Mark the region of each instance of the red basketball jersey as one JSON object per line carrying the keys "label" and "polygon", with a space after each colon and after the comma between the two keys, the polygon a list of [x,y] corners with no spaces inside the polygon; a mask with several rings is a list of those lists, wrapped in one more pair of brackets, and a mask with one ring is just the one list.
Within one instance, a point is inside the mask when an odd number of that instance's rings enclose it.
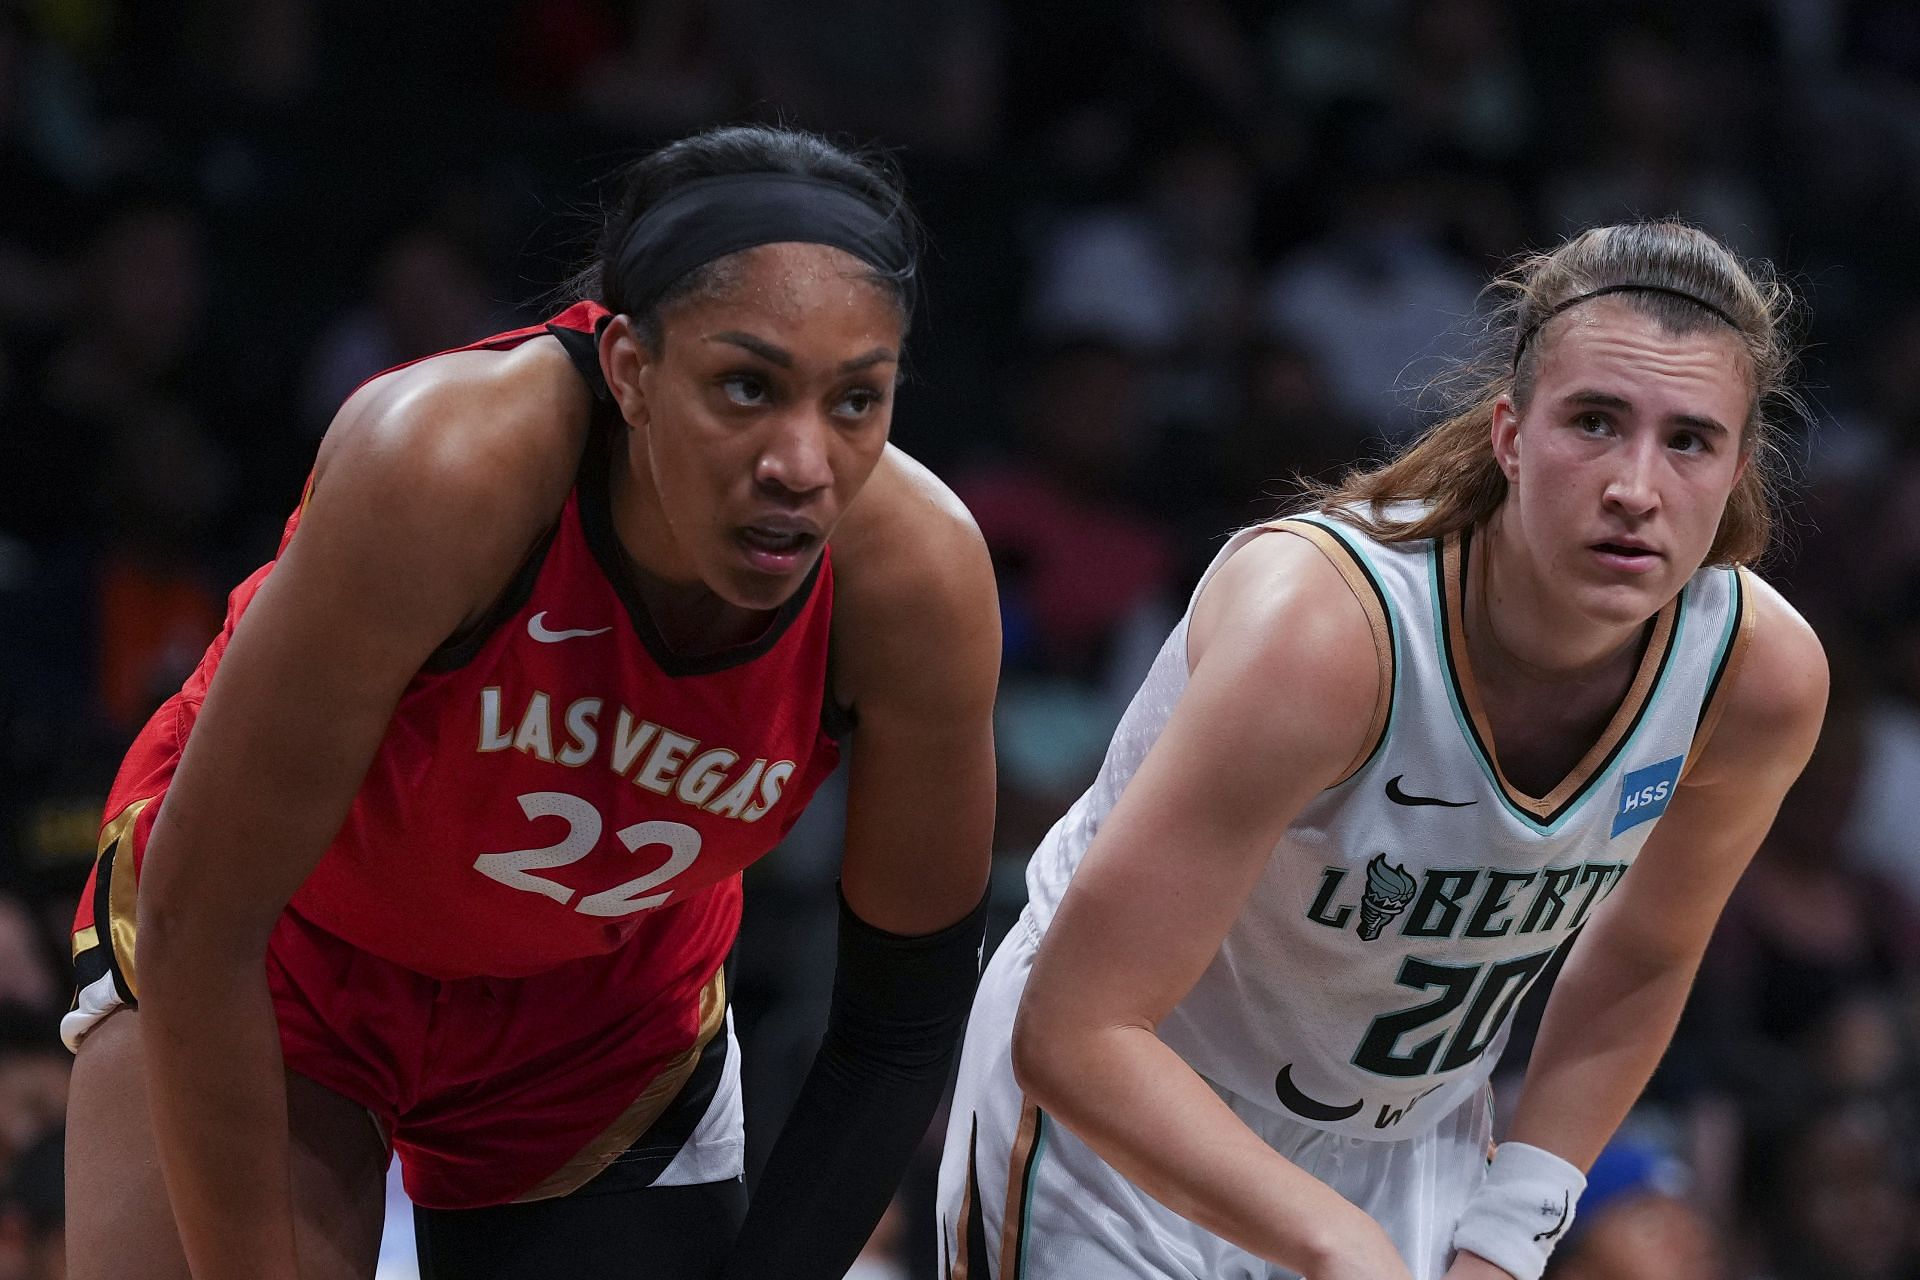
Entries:
{"label": "red basketball jersey", "polygon": [[[777,844],[838,760],[838,747],[823,725],[833,584],[828,553],[757,641],[694,659],[677,657],[661,640],[639,600],[608,509],[605,451],[596,437],[550,536],[475,634],[450,643],[409,683],[339,834],[290,905],[293,911],[357,947],[431,977],[520,976],[634,941],[660,956],[665,985],[706,982],[731,946],[739,922],[739,872]],[[270,562],[232,592],[225,627],[186,686],[147,723],[128,754],[109,798],[108,823],[132,821],[136,859],[235,625],[274,566]],[[593,380],[592,335],[602,309],[579,303],[543,326],[500,335],[474,346],[499,350],[553,331]],[[76,929],[94,925],[94,893],[88,893]],[[300,525],[297,511],[285,527],[282,550]]]}

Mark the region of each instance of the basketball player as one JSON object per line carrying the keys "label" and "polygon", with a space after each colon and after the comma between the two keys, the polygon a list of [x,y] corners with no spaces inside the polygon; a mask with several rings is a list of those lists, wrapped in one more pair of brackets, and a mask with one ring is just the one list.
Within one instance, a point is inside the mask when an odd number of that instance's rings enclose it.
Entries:
{"label": "basketball player", "polygon": [[[990,718],[998,649],[994,588],[982,542],[950,493],[886,443],[917,258],[915,226],[892,179],[875,166],[800,132],[733,128],[674,143],[639,163],[607,228],[590,297],[551,321],[384,374],[354,394],[333,424],[276,560],[244,583],[200,669],[141,733],[113,788],[94,885],[79,915],[69,1176],[73,1276],[272,1280],[373,1275],[388,1153],[402,1159],[426,1277],[839,1277],[872,1228],[938,1099],[977,971],[993,802]],[[852,753],[839,960],[827,1037],[749,1212],[742,1185],[738,1052],[727,1024],[724,963],[740,917],[740,870],[775,845],[835,763],[843,741]]]}
{"label": "basketball player", "polygon": [[[1660,223],[1594,229],[1516,269],[1503,358],[1474,403],[1379,470],[1353,475],[1314,512],[1238,533],[1219,554],[1119,727],[1099,778],[1045,839],[1029,869],[1030,906],[990,965],[972,1015],[940,1180],[946,1268],[951,1277],[1309,1277],[1313,1280],[1535,1280],[1577,1206],[1584,1175],[1661,1056],[1720,908],[1811,749],[1823,711],[1827,675],[1820,645],[1794,611],[1742,565],[1766,546],[1765,420],[1786,364],[1777,318],[1788,299],[1695,229]],[[1569,949],[1507,1140],[1489,1162],[1488,1079],[1519,997],[1559,949]]]}

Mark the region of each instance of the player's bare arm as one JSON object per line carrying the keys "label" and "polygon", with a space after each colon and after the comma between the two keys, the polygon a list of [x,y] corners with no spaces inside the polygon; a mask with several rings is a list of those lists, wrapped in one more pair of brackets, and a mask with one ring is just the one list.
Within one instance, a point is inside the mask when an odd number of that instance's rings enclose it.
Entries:
{"label": "player's bare arm", "polygon": [[499,375],[453,380],[432,362],[380,379],[349,401],[331,430],[300,527],[235,631],[155,828],[139,893],[141,1035],[163,1168],[185,1250],[196,1277],[292,1277],[295,1273],[285,1088],[263,961],[273,923],[337,831],[403,689],[428,655],[497,596],[559,507],[585,432],[587,399],[577,386],[572,414],[554,414],[564,381],[543,378],[538,351],[447,357],[448,362],[493,362]]}
{"label": "player's bare arm", "polygon": [[[1819,641],[1801,618],[1771,589],[1749,576],[1756,609],[1750,646],[1733,680],[1724,714],[1692,761],[1682,784],[1630,872],[1581,934],[1551,995],[1510,1137],[1551,1152],[1583,1169],[1591,1165],[1637,1098],[1671,1038],[1702,955],[1732,889],[1770,826],[1780,801],[1810,756],[1820,728],[1827,696],[1827,667]],[[1454,1280],[1505,1274],[1478,1259],[1462,1258],[1452,1273]]]}
{"label": "player's bare arm", "polygon": [[919,1141],[944,1089],[978,974],[993,823],[994,762],[990,722],[1000,654],[997,598],[985,547],[969,516],[943,484],[891,447],[833,537],[835,580],[831,692],[853,720],[835,993],[820,1051],[763,1175],[725,1277],[840,1276],[894,1192],[899,1171]]}
{"label": "player's bare arm", "polygon": [[1229,559],[1201,594],[1188,637],[1190,681],[1162,734],[1094,840],[1038,952],[1014,1030],[1014,1068],[1030,1097],[1134,1182],[1172,1209],[1252,1252],[1315,1276],[1406,1275],[1386,1237],[1366,1216],[1262,1142],[1154,1032],[1157,1024],[1195,984],[1218,949],[1288,824],[1316,793],[1341,777],[1364,751],[1381,672],[1365,612],[1340,573],[1318,548],[1298,537],[1267,533]]}
{"label": "player's bare arm", "polygon": [[853,714],[849,808],[842,874],[847,902],[862,919],[894,933],[925,934],[951,924],[973,908],[985,890],[994,814],[994,760],[990,722],[1001,657],[997,594],[986,547],[970,516],[944,485],[905,454],[891,447],[836,536],[835,695]]}

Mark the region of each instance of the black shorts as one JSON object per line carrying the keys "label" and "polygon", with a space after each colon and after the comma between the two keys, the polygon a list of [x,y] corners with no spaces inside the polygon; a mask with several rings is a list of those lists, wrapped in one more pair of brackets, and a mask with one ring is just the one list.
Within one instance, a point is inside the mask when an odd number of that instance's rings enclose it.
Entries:
{"label": "black shorts", "polygon": [[571,1195],[547,1200],[475,1209],[414,1209],[414,1222],[421,1280],[551,1280],[556,1277],[627,1277],[633,1280],[709,1280],[718,1275],[744,1218],[748,1198],[743,1180],[661,1187],[642,1185],[637,1177],[624,1177],[618,1164]]}

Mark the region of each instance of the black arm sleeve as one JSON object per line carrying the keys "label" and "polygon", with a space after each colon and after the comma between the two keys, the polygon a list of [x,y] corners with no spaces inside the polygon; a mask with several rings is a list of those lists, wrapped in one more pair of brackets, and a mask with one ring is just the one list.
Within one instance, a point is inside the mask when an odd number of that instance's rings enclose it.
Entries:
{"label": "black arm sleeve", "polygon": [[904,937],[881,931],[856,917],[841,896],[836,975],[825,1035],[806,1081],[763,1171],[735,1249],[723,1274],[726,1280],[840,1280],[876,1225],[941,1098],[979,974],[987,903],[985,897],[965,919],[931,936]]}

